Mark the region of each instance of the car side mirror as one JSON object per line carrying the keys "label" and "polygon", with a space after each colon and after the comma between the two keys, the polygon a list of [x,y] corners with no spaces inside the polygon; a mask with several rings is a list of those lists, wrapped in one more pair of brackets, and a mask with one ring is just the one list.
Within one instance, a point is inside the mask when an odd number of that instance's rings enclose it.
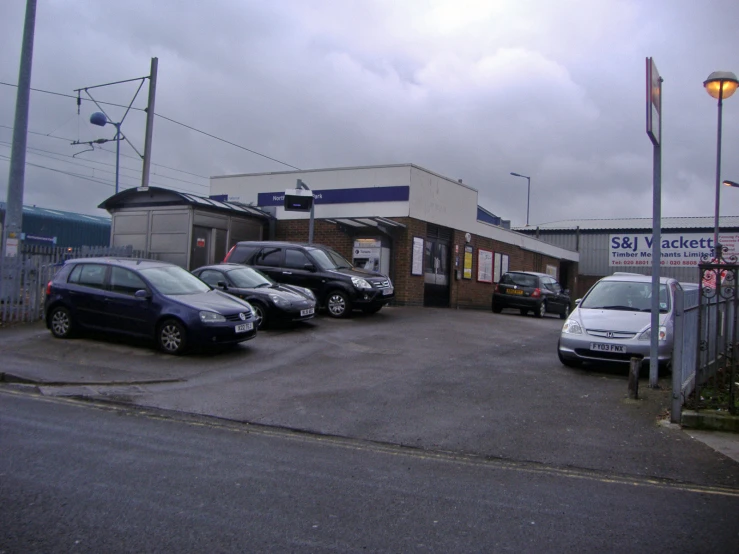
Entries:
{"label": "car side mirror", "polygon": [[562,293],[565,295],[569,295],[570,294],[570,290],[568,289],[563,289]]}
{"label": "car side mirror", "polygon": [[152,298],[152,294],[148,291],[144,289],[139,289],[141,290],[137,290],[134,294],[135,298],[146,299]]}
{"label": "car side mirror", "polygon": [[583,299],[576,299],[575,302],[576,307],[577,305],[578,307],[582,300]]}
{"label": "car side mirror", "polygon": [[217,287],[222,289],[224,290],[228,290],[228,287],[226,282],[224,281],[220,281],[217,283]]}
{"label": "car side mirror", "polygon": [[304,265],[304,269],[307,271],[314,272],[318,271],[317,270],[315,265],[311,263],[308,263]]}

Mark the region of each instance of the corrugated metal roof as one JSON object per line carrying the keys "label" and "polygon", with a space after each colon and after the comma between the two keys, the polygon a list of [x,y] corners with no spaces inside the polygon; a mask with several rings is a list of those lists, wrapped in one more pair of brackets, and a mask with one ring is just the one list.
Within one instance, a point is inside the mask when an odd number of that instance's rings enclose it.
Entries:
{"label": "corrugated metal roof", "polygon": [[[53,209],[23,205],[23,215],[29,215],[31,214],[59,220],[87,223],[111,224],[111,218],[107,216],[98,216],[69,212]],[[6,209],[6,202],[0,202],[0,212],[5,213]]]}
{"label": "corrugated metal roof", "polygon": [[[584,230],[604,230],[639,229],[652,230],[652,218],[625,218],[623,219],[584,219],[566,220],[516,228],[515,230],[528,233],[534,232],[538,228],[542,230],[562,230],[573,231],[577,229]],[[714,229],[714,217],[662,217],[661,222],[661,229]],[[721,228],[739,228],[739,216],[721,216],[719,223]]]}

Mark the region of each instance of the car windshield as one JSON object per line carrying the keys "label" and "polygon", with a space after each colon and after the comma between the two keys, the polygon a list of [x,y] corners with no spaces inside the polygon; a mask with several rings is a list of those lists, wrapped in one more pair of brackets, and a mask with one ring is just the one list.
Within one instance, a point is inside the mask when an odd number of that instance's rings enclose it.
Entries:
{"label": "car windshield", "polygon": [[[652,284],[649,282],[612,281],[599,281],[590,291],[580,304],[580,308],[651,312]],[[662,284],[660,288],[660,313],[667,313],[671,307],[666,285]]]}
{"label": "car windshield", "polygon": [[226,272],[237,288],[251,288],[270,287],[276,283],[260,272],[254,269],[246,267],[233,269]]}
{"label": "car windshield", "polygon": [[321,268],[321,269],[326,270],[351,269],[352,265],[338,253],[330,249],[326,248],[327,249],[314,249],[310,251],[313,257]]}
{"label": "car windshield", "polygon": [[209,286],[189,272],[178,266],[164,266],[139,270],[140,272],[159,293],[166,295],[182,295],[202,293],[211,290]]}

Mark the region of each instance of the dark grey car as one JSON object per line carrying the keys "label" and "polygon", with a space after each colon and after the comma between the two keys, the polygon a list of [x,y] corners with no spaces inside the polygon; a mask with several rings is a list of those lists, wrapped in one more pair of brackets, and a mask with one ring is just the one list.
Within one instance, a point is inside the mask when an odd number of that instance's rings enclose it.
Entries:
{"label": "dark grey car", "polygon": [[542,317],[547,313],[558,314],[561,319],[566,319],[570,311],[571,300],[568,289],[564,289],[554,278],[547,274],[532,272],[517,271],[504,274],[495,289],[492,301],[492,312],[499,313],[505,308],[518,309],[523,316],[532,311],[536,317]]}

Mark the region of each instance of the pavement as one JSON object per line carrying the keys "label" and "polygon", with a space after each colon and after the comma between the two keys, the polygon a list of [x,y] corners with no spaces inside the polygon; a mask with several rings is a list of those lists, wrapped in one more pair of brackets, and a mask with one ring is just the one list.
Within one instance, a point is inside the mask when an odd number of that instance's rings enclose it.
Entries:
{"label": "pavement", "polygon": [[685,430],[669,423],[669,376],[660,382],[662,389],[648,389],[646,375],[641,381],[640,400],[627,400],[627,368],[586,367],[576,370],[563,367],[556,358],[556,343],[562,321],[552,317],[538,319],[513,313],[494,314],[480,311],[393,307],[371,316],[360,314],[343,321],[322,316],[296,327],[262,332],[253,340],[234,348],[173,357],[157,352],[148,342],[97,335],[67,341],[54,339],[42,323],[0,329],[0,373],[5,386],[26,387],[45,395],[71,396],[216,417],[230,420],[437,451],[456,452],[487,457],[681,481],[739,489],[739,434]]}

